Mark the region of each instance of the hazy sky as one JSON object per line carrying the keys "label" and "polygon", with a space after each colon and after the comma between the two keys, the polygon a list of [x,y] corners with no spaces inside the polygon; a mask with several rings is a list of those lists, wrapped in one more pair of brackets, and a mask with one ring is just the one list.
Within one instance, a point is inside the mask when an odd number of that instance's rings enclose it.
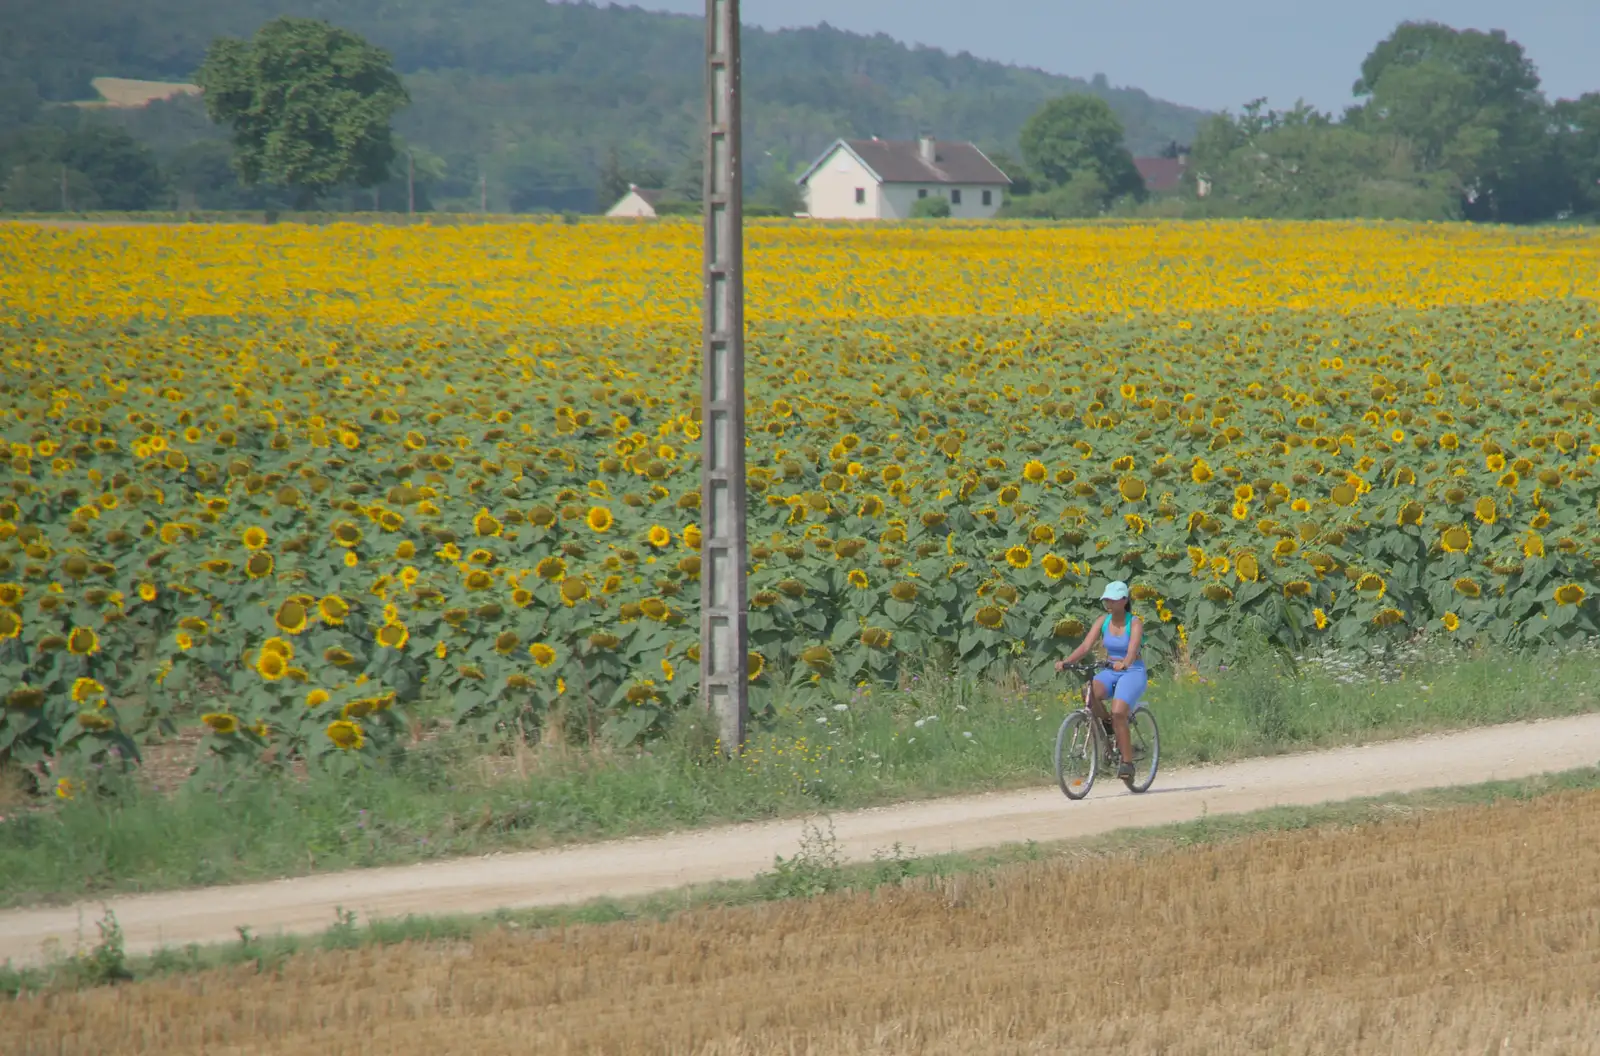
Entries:
{"label": "hazy sky", "polygon": [[[1211,109],[1235,108],[1260,95],[1281,109],[1301,97],[1320,108],[1337,112],[1351,101],[1350,88],[1366,53],[1402,20],[1434,19],[1460,28],[1503,29],[1522,45],[1538,67],[1550,98],[1569,97],[1600,89],[1600,0],[1320,0],[1102,0],[1093,4],[1065,0],[741,0],[745,24],[776,28],[827,23],[837,28],[866,33],[884,32],[898,39],[1086,78],[1103,71],[1113,84],[1142,88],[1158,98]],[[644,8],[702,14],[704,0],[633,0]]]}

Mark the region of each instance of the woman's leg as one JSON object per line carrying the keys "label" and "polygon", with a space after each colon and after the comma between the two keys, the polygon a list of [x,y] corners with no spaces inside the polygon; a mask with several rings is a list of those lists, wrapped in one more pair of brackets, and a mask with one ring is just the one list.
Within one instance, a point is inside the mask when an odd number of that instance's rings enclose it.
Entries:
{"label": "woman's leg", "polygon": [[1130,766],[1133,761],[1130,730],[1130,704],[1119,695],[1112,700],[1111,707],[1112,725],[1116,742],[1122,761]]}

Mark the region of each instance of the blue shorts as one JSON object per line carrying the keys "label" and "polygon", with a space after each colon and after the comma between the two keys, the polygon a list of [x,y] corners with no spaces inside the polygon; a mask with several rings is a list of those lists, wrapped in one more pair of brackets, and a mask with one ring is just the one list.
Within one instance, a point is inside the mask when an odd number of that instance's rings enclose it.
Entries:
{"label": "blue shorts", "polygon": [[1147,675],[1143,663],[1133,665],[1127,671],[1118,672],[1106,667],[1096,674],[1094,681],[1104,689],[1107,699],[1124,701],[1129,707],[1130,714],[1140,706],[1140,699],[1147,686]]}

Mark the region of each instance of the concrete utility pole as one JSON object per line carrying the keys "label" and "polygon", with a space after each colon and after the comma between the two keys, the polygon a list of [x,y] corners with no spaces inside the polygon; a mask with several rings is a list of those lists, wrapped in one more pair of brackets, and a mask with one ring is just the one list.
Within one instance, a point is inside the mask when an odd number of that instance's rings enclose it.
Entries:
{"label": "concrete utility pole", "polygon": [[738,0],[706,0],[707,125],[703,195],[704,221],[704,278],[701,416],[702,463],[701,682],[703,704],[716,716],[723,752],[733,754],[743,750],[748,715],[745,473],[744,352],[740,95],[740,21]]}

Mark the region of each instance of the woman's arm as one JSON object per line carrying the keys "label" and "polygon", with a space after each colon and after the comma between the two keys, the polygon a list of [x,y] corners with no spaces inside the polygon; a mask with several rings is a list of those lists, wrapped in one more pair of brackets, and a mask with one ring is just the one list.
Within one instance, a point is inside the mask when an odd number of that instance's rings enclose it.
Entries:
{"label": "woman's arm", "polygon": [[1113,666],[1116,671],[1123,671],[1137,661],[1142,638],[1142,619],[1133,616],[1127,653],[1124,659],[1115,663]]}

